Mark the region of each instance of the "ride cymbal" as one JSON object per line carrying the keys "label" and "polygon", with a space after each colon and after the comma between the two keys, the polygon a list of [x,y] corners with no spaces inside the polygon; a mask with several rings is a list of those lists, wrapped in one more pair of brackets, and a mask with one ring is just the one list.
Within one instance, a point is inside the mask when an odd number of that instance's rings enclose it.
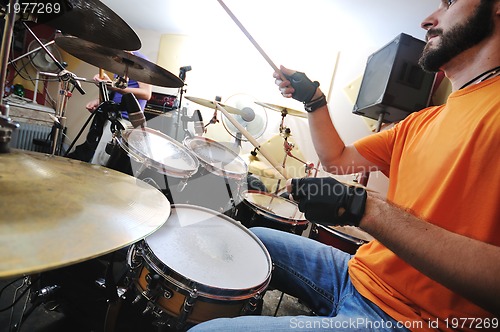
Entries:
{"label": "ride cymbal", "polygon": [[55,39],[55,43],[62,49],[83,61],[116,74],[123,77],[126,76],[137,81],[163,87],[179,88],[183,86],[184,82],[178,77],[161,67],[147,60],[126,51],[105,47],[85,40],[70,36],[63,36]]}
{"label": "ride cymbal", "polygon": [[157,189],[131,176],[103,167],[66,158],[33,152],[12,149],[9,153],[0,154],[0,208],[3,212],[0,220],[0,278],[32,274],[66,266],[97,257],[124,247],[146,237],[161,227],[170,216],[170,204],[166,197]]}
{"label": "ride cymbal", "polygon": [[284,115],[290,115],[299,117],[303,118],[307,118],[307,114],[306,112],[297,110],[282,106],[266,103],[258,102],[254,102],[259,105],[275,111],[280,112]]}
{"label": "ride cymbal", "polygon": [[98,0],[55,0],[50,3],[50,7],[44,7],[46,10],[36,13],[38,23],[49,25],[57,29],[61,30],[63,34],[68,34],[107,47],[123,50],[137,50],[141,48],[141,42],[138,36],[130,26],[114,12],[108,7]]}

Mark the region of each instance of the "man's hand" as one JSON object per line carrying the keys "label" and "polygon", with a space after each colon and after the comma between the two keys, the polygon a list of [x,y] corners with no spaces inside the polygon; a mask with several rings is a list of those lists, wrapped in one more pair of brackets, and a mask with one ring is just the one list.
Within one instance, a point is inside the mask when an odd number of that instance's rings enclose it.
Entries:
{"label": "man's hand", "polygon": [[[304,73],[295,71],[281,66],[280,68],[280,72],[276,72],[272,75],[276,79],[275,83],[279,86],[281,94],[285,97],[290,97],[301,102],[306,103],[310,102],[313,98],[319,85],[318,81],[312,82]],[[282,79],[283,75],[287,79],[285,80]]]}
{"label": "man's hand", "polygon": [[292,194],[292,199],[298,202],[299,210],[305,214],[306,219],[312,222],[327,225],[347,225],[358,226],[364,214],[367,195],[365,188],[344,185],[330,176],[323,178],[297,178],[291,179],[287,185],[288,192]]}

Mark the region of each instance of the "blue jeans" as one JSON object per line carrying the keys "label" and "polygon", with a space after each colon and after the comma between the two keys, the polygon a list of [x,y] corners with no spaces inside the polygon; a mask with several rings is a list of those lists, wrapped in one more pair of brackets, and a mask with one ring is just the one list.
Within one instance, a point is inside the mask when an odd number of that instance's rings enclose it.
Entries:
{"label": "blue jeans", "polygon": [[300,299],[315,312],[317,316],[278,317],[266,316],[242,316],[234,318],[222,318],[216,319],[196,325],[189,331],[288,331],[292,330],[303,331],[334,330],[361,331],[408,330],[399,326],[396,321],[371,302],[359,294],[352,284],[348,272],[347,265],[351,255],[332,247],[304,237],[268,228],[257,227],[250,230],[261,240],[268,250],[272,259],[274,267],[272,275],[271,286]]}

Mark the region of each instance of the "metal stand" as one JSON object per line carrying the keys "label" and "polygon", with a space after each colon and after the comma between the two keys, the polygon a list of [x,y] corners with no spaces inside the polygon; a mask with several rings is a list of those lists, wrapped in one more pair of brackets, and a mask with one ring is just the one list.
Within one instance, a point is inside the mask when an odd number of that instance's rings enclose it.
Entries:
{"label": "metal stand", "polygon": [[[85,92],[82,88],[75,74],[65,70],[65,68],[48,49],[43,43],[29,27],[25,22],[23,22],[25,28],[30,33],[40,46],[52,60],[60,70],[58,76],[60,83],[60,87],[58,100],[53,127],[54,131],[52,149],[52,155],[54,155],[61,152],[62,146],[62,129],[64,129],[66,124],[65,111],[68,99],[72,96],[72,91],[76,88],[83,96]],[[71,84],[73,88],[69,88]]]}
{"label": "metal stand", "polygon": [[[9,117],[9,105],[4,105],[3,98],[5,87],[5,83],[7,74],[8,58],[12,39],[15,16],[14,10],[10,10],[5,17],[5,23],[0,52],[1,65],[0,72],[0,153],[4,153],[9,151],[8,145],[11,139],[12,130],[18,128],[18,124],[12,121]],[[9,8],[14,8],[14,5],[17,4],[17,0],[9,0]]]}

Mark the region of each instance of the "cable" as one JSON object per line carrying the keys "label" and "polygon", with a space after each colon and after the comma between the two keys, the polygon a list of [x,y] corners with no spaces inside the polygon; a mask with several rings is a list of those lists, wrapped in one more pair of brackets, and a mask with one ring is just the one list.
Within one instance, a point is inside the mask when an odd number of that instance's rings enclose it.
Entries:
{"label": "cable", "polygon": [[[27,288],[21,293],[17,299],[15,299],[13,303],[8,306],[4,308],[0,309],[0,312],[3,312],[9,309],[10,309],[19,302],[26,293],[31,289],[33,284],[38,281],[39,277],[38,278],[31,282],[32,285],[27,286]],[[19,279],[18,279],[16,280],[21,280]]]}

